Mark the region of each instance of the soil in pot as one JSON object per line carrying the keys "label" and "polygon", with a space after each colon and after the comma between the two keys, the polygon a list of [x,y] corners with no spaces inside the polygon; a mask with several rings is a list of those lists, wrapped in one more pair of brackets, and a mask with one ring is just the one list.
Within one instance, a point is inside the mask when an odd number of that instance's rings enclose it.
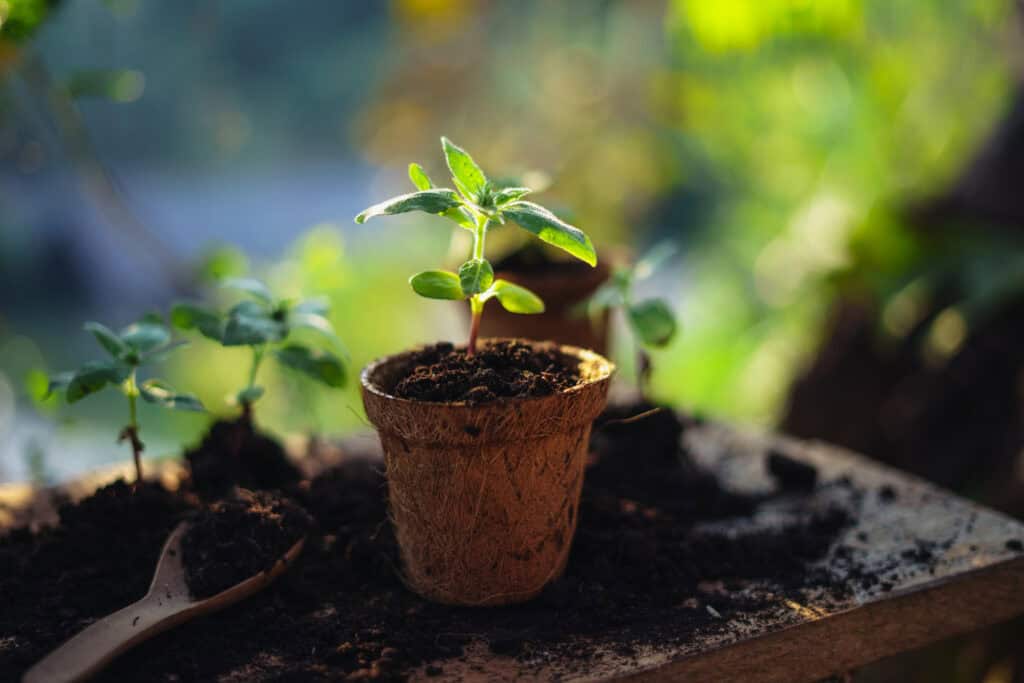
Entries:
{"label": "soil in pot", "polygon": [[205,499],[213,500],[226,496],[236,486],[248,489],[274,489],[290,487],[300,479],[300,472],[288,458],[281,444],[273,438],[256,430],[251,419],[242,416],[234,420],[220,420],[214,423],[198,445],[184,454],[190,471],[191,486]]}
{"label": "soil in pot", "polygon": [[308,514],[293,502],[270,492],[255,492],[241,490],[236,498],[215,503],[197,514],[192,520],[182,540],[182,548],[186,582],[193,597],[202,598],[214,595],[262,572],[270,570],[311,528],[312,521]]}
{"label": "soil in pot", "polygon": [[472,356],[448,343],[441,343],[424,348],[410,355],[407,373],[399,378],[393,390],[395,396],[421,401],[483,403],[500,398],[521,398],[550,395],[579,384],[580,378],[577,365],[551,348],[537,349],[517,341],[503,341],[483,346]]}
{"label": "soil in pot", "polygon": [[[471,641],[482,639],[494,654],[529,661],[548,656],[566,657],[586,672],[595,645],[610,645],[627,657],[643,644],[682,642],[713,635],[727,622],[754,619],[758,610],[787,598],[801,602],[806,591],[843,595],[837,580],[813,563],[827,552],[856,509],[822,507],[810,497],[788,495],[795,509],[790,523],[769,528],[746,523],[764,499],[726,491],[666,437],[664,453],[638,450],[636,440],[661,430],[641,421],[595,429],[592,458],[583,490],[577,536],[565,575],[536,600],[523,605],[482,610],[435,605],[416,596],[402,582],[397,545],[387,518],[387,490],[378,460],[352,460],[296,487],[297,500],[313,515],[315,525],[296,564],[268,589],[222,613],[210,615],[138,647],[97,678],[104,681],[231,680],[332,680],[346,676],[398,679],[423,663],[444,674],[447,658],[458,656]],[[15,680],[33,661],[91,619],[114,610],[143,594],[161,544],[186,504],[172,500],[163,509],[159,531],[119,529],[125,542],[107,534],[105,553],[78,556],[76,540],[60,528],[35,536],[20,530],[0,540],[0,680]],[[745,531],[735,538],[715,529],[714,522],[738,517],[745,521]],[[121,562],[136,547],[149,549],[146,561]],[[617,420],[644,412],[632,407],[613,412]],[[743,590],[747,585],[768,586],[775,596]],[[688,424],[663,418],[667,434]],[[660,487],[659,479],[674,479],[676,485]],[[841,482],[820,482],[817,487],[849,485]],[[91,607],[83,611],[76,601],[86,599]]]}

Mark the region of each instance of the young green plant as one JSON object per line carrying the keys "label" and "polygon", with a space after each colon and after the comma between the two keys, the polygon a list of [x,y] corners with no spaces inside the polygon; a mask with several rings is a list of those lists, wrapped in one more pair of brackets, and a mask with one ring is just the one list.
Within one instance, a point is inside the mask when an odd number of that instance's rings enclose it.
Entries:
{"label": "young green plant", "polygon": [[442,147],[455,189],[437,188],[418,164],[409,164],[409,177],[418,191],[389,199],[366,209],[355,218],[356,223],[363,223],[372,217],[418,211],[444,216],[473,234],[471,257],[459,267],[458,273],[442,270],[427,270],[412,276],[409,281],[414,291],[425,298],[468,301],[472,317],[466,354],[471,355],[476,351],[480,321],[486,302],[495,297],[506,310],[513,313],[532,314],[544,312],[544,303],[533,292],[505,280],[494,278],[493,268],[484,256],[488,230],[495,224],[515,223],[545,242],[560,248],[592,266],[596,265],[596,253],[589,237],[579,229],[561,220],[546,208],[523,198],[532,191],[525,187],[499,187],[489,180],[468,153],[442,136]]}
{"label": "young green plant", "polygon": [[675,248],[667,243],[660,243],[653,248],[630,268],[617,268],[608,280],[584,303],[585,312],[593,319],[600,317],[604,312],[617,309],[622,311],[637,346],[637,378],[641,395],[645,396],[651,370],[650,359],[646,348],[663,348],[672,341],[678,330],[678,323],[672,310],[663,299],[653,298],[636,301],[633,290],[634,284],[651,276],[659,266],[674,254]]}
{"label": "young green plant", "polygon": [[137,374],[141,368],[161,360],[188,342],[172,342],[170,331],[159,315],[151,314],[117,332],[97,322],[85,322],[84,329],[92,334],[111,358],[107,360],[86,362],[79,369],[51,377],[48,392],[63,390],[68,403],[74,403],[109,386],[118,387],[128,400],[129,422],[120,432],[118,442],[128,441],[132,449],[137,484],[142,480],[141,454],[144,449],[137,414],[137,398],[171,409],[195,411],[204,411],[202,403],[194,395],[177,393],[163,380],[154,377],[140,382]]}
{"label": "young green plant", "polygon": [[263,361],[269,353],[283,366],[297,371],[325,385],[336,388],[344,386],[347,376],[346,365],[340,356],[328,350],[313,347],[290,340],[293,330],[311,329],[332,346],[340,349],[341,345],[327,316],[328,304],[319,298],[297,301],[275,299],[266,285],[252,278],[229,278],[222,281],[222,286],[241,291],[249,297],[222,313],[201,304],[179,303],[172,308],[171,319],[173,325],[184,330],[198,330],[202,335],[226,347],[249,346],[252,356],[246,385],[235,396],[245,420],[252,422],[252,406],[264,393],[264,387],[257,384],[257,377]]}

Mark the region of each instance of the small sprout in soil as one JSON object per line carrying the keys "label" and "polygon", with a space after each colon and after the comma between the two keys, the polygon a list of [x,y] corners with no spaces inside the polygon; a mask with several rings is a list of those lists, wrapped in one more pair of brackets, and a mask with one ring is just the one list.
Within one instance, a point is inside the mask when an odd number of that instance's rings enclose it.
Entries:
{"label": "small sprout in soil", "polygon": [[493,268],[483,254],[489,226],[510,221],[547,243],[560,248],[592,266],[596,265],[596,253],[589,237],[580,230],[559,219],[549,210],[523,198],[532,191],[525,187],[502,187],[487,178],[468,153],[442,136],[442,146],[455,189],[437,188],[421,167],[416,163],[409,165],[409,178],[418,191],[389,199],[366,209],[354,219],[358,224],[377,216],[419,211],[441,215],[473,233],[473,247],[470,259],[461,265],[457,273],[441,270],[428,270],[412,276],[409,281],[414,291],[425,298],[455,300],[468,300],[472,315],[467,354],[472,355],[476,350],[480,319],[486,302],[495,297],[508,312],[526,314],[543,313],[545,304],[533,292],[505,280],[494,278]]}
{"label": "small sprout in soil", "polygon": [[637,377],[642,396],[650,376],[651,364],[645,348],[663,348],[673,340],[678,330],[676,317],[667,302],[659,298],[636,301],[633,295],[633,284],[649,277],[668,259],[675,253],[675,249],[670,243],[660,243],[654,247],[631,268],[619,268],[614,271],[611,278],[594,293],[583,305],[586,313],[595,319],[607,310],[622,309],[628,325],[637,343],[638,357]]}
{"label": "small sprout in soil", "polygon": [[193,395],[176,393],[164,380],[156,378],[138,382],[138,369],[160,361],[188,342],[172,342],[170,331],[159,314],[151,314],[117,332],[97,322],[85,322],[84,329],[92,334],[111,358],[103,361],[89,361],[75,371],[62,373],[51,377],[48,392],[64,391],[67,403],[74,403],[109,386],[117,386],[128,399],[129,421],[120,433],[118,441],[128,441],[132,448],[137,483],[142,480],[141,453],[144,449],[137,417],[137,398],[171,409],[195,411],[204,411],[202,403]]}
{"label": "small sprout in soil", "polygon": [[275,299],[265,284],[252,278],[228,278],[222,281],[222,286],[243,292],[249,297],[222,313],[200,304],[178,303],[172,308],[171,319],[173,326],[183,330],[195,330],[226,347],[247,346],[253,351],[247,385],[236,394],[235,399],[242,408],[244,420],[251,421],[252,404],[264,394],[264,388],[256,383],[257,374],[268,351],[284,366],[300,372],[329,387],[342,388],[347,380],[346,365],[340,356],[328,350],[312,347],[288,340],[295,329],[309,329],[315,331],[331,345],[340,349],[341,344],[328,318],[328,305],[322,298],[297,301]]}

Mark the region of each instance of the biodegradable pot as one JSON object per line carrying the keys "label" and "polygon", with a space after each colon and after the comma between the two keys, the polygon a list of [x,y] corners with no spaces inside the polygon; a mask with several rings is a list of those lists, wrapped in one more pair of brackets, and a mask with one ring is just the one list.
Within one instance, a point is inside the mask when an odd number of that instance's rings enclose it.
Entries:
{"label": "biodegradable pot", "polygon": [[579,362],[582,383],[557,394],[541,397],[505,399],[473,406],[462,403],[437,403],[398,398],[390,393],[409,361],[412,351],[377,360],[366,367],[361,374],[362,395],[367,415],[378,431],[385,456],[391,517],[402,556],[406,584],[421,595],[436,602],[476,606],[508,604],[530,600],[564,571],[575,529],[592,421],[603,411],[614,366],[603,357],[586,349],[525,341],[536,348],[553,348]]}
{"label": "biodegradable pot", "polygon": [[539,296],[545,303],[545,313],[530,315],[512,314],[497,305],[490,305],[481,321],[480,334],[487,337],[507,337],[518,336],[530,339],[548,340],[594,350],[602,355],[608,351],[609,317],[606,310],[596,321],[576,311],[577,306],[586,300],[610,277],[611,267],[603,257],[594,268],[572,262],[570,268],[563,264],[551,264],[549,268],[540,267],[521,270],[497,270],[495,278],[504,279],[527,288]]}

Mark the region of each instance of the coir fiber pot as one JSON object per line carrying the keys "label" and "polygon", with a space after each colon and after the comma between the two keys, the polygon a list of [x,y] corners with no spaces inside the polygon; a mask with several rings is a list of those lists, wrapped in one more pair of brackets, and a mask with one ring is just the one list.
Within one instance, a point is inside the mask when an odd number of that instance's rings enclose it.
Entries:
{"label": "coir fiber pot", "polygon": [[408,364],[411,351],[377,360],[366,367],[361,375],[362,393],[367,415],[378,431],[385,456],[390,512],[402,556],[406,584],[426,598],[441,603],[478,606],[507,604],[529,600],[564,571],[575,529],[592,421],[603,411],[614,366],[602,356],[587,350],[548,343],[525,342],[538,349],[552,349],[579,362],[581,384],[550,396],[502,399],[481,404],[424,402],[396,397],[390,393]]}
{"label": "coir fiber pot", "polygon": [[539,296],[545,303],[545,312],[540,314],[522,315],[507,312],[499,306],[493,306],[481,320],[480,335],[488,337],[500,337],[519,336],[531,339],[549,340],[595,350],[599,353],[607,353],[609,322],[607,311],[595,322],[577,308],[610,278],[611,270],[603,252],[602,257],[594,268],[578,262],[549,264],[548,268],[538,267],[527,269],[503,269],[499,263],[494,278],[504,279],[525,287]]}

